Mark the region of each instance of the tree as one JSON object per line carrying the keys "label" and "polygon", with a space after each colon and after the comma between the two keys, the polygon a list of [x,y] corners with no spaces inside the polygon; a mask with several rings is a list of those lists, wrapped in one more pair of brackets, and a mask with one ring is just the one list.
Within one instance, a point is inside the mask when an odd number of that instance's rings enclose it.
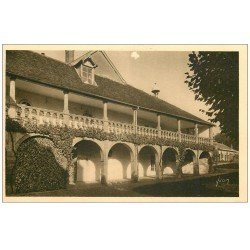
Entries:
{"label": "tree", "polygon": [[186,74],[186,80],[185,82],[195,94],[195,100],[204,101],[208,108],[208,110],[200,110],[210,117],[210,121],[215,123],[219,122],[220,124],[221,132],[225,134],[233,140],[235,144],[238,144],[239,138],[239,127],[238,123],[239,109],[239,56],[238,52],[192,52],[189,56],[189,61],[188,65],[190,70],[184,74]]}

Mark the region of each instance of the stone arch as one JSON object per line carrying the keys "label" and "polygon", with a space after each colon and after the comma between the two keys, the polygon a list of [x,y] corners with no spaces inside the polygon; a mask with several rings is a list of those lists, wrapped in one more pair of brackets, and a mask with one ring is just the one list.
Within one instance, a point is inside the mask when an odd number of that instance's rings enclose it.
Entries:
{"label": "stone arch", "polygon": [[199,174],[205,174],[209,173],[210,170],[212,166],[212,158],[210,152],[206,151],[202,151],[199,156]]}
{"label": "stone arch", "polygon": [[194,165],[196,158],[196,154],[192,149],[186,148],[184,154],[184,158],[182,168],[182,173],[185,174],[194,174],[195,168],[194,170]]}
{"label": "stone arch", "polygon": [[103,164],[103,156],[104,158],[102,146],[97,142],[95,140],[89,139],[82,139],[80,140],[74,140],[72,152],[73,163],[74,167],[74,180],[80,182],[84,182],[88,183],[97,182],[101,180],[101,171]]}
{"label": "stone arch", "polygon": [[166,174],[166,175],[171,174],[169,175],[177,174],[177,163],[178,151],[173,147],[168,147],[163,151],[162,156],[162,169],[163,175]]}
{"label": "stone arch", "polygon": [[154,146],[150,145],[144,145],[139,149],[138,154],[138,176],[141,177],[152,176],[156,176],[157,172],[157,168],[160,160],[160,156],[157,150]]}
{"label": "stone arch", "polygon": [[109,149],[107,152],[108,152],[108,154],[112,147],[113,147],[117,144],[121,144],[123,145],[129,150],[131,158],[132,160],[134,157],[134,148],[132,143],[125,142],[119,141],[115,141],[117,142],[110,142]]}
{"label": "stone arch", "polygon": [[111,144],[108,151],[107,152],[108,161],[107,178],[109,181],[116,181],[124,179],[130,179],[131,177],[131,173],[132,163],[134,160],[134,151],[131,145],[127,143],[121,142],[116,142]]}
{"label": "stone arch", "polygon": [[19,139],[15,144],[14,146],[15,150],[16,151],[17,151],[19,147],[25,140],[36,137],[47,138],[51,140],[52,142],[52,138],[50,136],[41,134],[31,133],[30,134],[26,134]]}

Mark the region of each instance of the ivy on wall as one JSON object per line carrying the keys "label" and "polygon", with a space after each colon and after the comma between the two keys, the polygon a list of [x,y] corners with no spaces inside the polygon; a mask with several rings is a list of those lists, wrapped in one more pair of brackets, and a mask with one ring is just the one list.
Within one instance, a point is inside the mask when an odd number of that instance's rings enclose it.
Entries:
{"label": "ivy on wall", "polygon": [[21,144],[17,152],[17,156],[16,160],[14,176],[12,184],[16,193],[21,193],[43,191],[60,189],[66,187],[67,181],[68,172],[62,168],[61,163],[57,161],[55,157],[54,146],[53,142],[49,138],[36,137],[28,140]]}
{"label": "ivy on wall", "polygon": [[116,141],[129,142],[138,145],[149,145],[147,144],[163,146],[166,145],[179,148],[179,161],[183,161],[185,149],[188,148],[195,150],[213,151],[215,146],[203,144],[199,144],[188,142],[184,142],[174,141],[169,139],[159,138],[150,138],[150,137],[132,134],[123,134],[107,133],[100,129],[92,128],[84,129],[80,129],[70,128],[66,126],[61,127],[44,124],[45,125],[38,125],[35,123],[25,123],[21,120],[14,120],[7,117],[6,124],[6,130],[13,132],[21,132],[41,134],[45,135],[50,136],[54,143],[56,147],[60,148],[67,159],[71,162],[71,154],[73,138],[76,137],[85,137],[95,139],[102,141],[105,140]]}

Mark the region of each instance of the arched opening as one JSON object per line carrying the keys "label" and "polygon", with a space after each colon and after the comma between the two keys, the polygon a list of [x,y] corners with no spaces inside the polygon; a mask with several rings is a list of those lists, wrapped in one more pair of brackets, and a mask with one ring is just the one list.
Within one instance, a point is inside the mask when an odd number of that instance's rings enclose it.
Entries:
{"label": "arched opening", "polygon": [[195,157],[196,157],[194,152],[192,150],[188,149],[185,151],[184,162],[182,168],[182,173],[185,174],[194,174],[194,165]]}
{"label": "arched opening", "polygon": [[199,174],[205,174],[209,173],[209,171],[211,163],[211,157],[209,153],[210,152],[204,151],[200,154],[199,161]]}
{"label": "arched opening", "polygon": [[151,146],[144,146],[139,152],[138,158],[139,162],[138,163],[138,175],[139,177],[156,176],[156,166],[158,161],[157,156],[158,158],[156,150]]}
{"label": "arched opening", "polygon": [[79,142],[73,147],[75,148],[75,152],[76,162],[75,160],[76,169],[75,173],[76,175],[76,181],[80,182],[91,183],[93,182],[100,181],[101,177],[102,153],[101,149],[98,144],[90,140],[83,140]]}
{"label": "arched opening", "polygon": [[108,156],[108,180],[110,181],[114,181],[126,179],[130,179],[131,177],[131,169],[132,155],[132,151],[128,145],[122,143],[118,143],[114,145],[113,145],[109,151]]}
{"label": "arched opening", "polygon": [[177,173],[177,168],[176,159],[178,154],[176,150],[173,148],[167,148],[164,152],[162,156],[162,163],[163,175],[172,175]]}

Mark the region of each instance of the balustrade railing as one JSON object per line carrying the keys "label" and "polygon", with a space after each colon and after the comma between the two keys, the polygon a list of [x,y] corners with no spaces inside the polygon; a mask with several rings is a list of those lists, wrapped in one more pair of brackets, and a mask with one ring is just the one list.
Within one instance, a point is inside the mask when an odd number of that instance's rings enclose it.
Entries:
{"label": "balustrade railing", "polygon": [[137,126],[137,133],[138,135],[147,136],[151,136],[149,137],[154,138],[158,137],[158,130],[154,128],[147,127],[141,126]]}
{"label": "balustrade railing", "polygon": [[171,140],[178,141],[179,137],[178,133],[176,132],[165,130],[161,130],[161,137],[165,139],[169,139]]}
{"label": "balustrade railing", "polygon": [[17,118],[22,119],[24,123],[29,122],[33,122],[39,125],[44,124],[50,124],[54,126],[62,126],[64,117],[62,112],[55,111],[53,110],[43,109],[25,105],[18,105],[16,115]]}
{"label": "balustrade railing", "polygon": [[91,128],[103,130],[104,126],[104,121],[101,119],[84,116],[71,114],[69,116],[69,127],[78,129],[76,128],[82,129]]}
{"label": "balustrade railing", "polygon": [[[142,126],[136,126],[136,127],[132,124],[113,121],[105,121],[101,119],[78,115],[72,114],[65,114],[62,112],[46,109],[38,108],[30,106],[22,105],[18,105],[16,111],[16,119],[22,119],[23,123],[35,123],[39,125],[45,124],[49,124],[53,126],[63,126],[67,116],[67,125],[72,128],[79,129],[84,129],[91,128],[103,130],[107,132],[117,134],[115,135],[124,134],[134,134],[136,129],[136,134],[143,136],[147,136],[153,138],[160,137],[165,139],[169,139],[175,141],[179,141],[179,134],[176,132],[164,130],[159,130],[155,128],[148,127]],[[198,138],[194,135],[185,134],[181,133],[180,137],[181,141],[204,144],[209,144],[211,143],[209,138],[199,137]],[[105,128],[105,122],[107,124],[106,131]]]}
{"label": "balustrade railing", "polygon": [[134,127],[134,125],[132,124],[118,122],[112,121],[107,121],[108,123],[108,132],[116,134],[133,134],[135,132]]}
{"label": "balustrade railing", "polygon": [[189,142],[194,143],[196,143],[196,136],[194,135],[185,134],[181,133],[181,141]]}

